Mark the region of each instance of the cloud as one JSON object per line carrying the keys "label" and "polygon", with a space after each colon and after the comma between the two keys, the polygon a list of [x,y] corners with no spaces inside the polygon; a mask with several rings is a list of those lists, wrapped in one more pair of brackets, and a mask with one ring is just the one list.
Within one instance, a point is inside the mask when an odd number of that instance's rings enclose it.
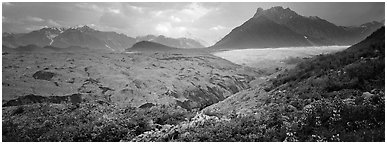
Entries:
{"label": "cloud", "polygon": [[115,14],[120,14],[120,9],[110,8],[108,8],[107,11]]}
{"label": "cloud", "polygon": [[204,16],[210,12],[214,10],[215,9],[212,9],[206,8],[201,5],[200,5],[197,3],[192,3],[189,5],[184,9],[179,12],[179,14],[187,16],[193,20],[196,20]]}
{"label": "cloud", "polygon": [[183,26],[174,26],[169,22],[168,22],[157,23],[159,24],[155,25],[155,28],[154,28],[158,35],[159,34],[160,34],[172,37],[181,37],[188,32],[188,28]]}
{"label": "cloud", "polygon": [[24,28],[28,31],[32,31],[40,29],[47,27],[48,26],[38,26],[34,25],[32,26],[31,26]]}
{"label": "cloud", "polygon": [[51,19],[45,19],[38,17],[28,16],[23,20],[24,21],[19,23],[22,23],[38,26],[38,27],[41,26],[59,27],[61,26],[60,24],[55,21]]}
{"label": "cloud", "polygon": [[14,5],[10,2],[3,2],[1,3],[5,6],[12,6]]}
{"label": "cloud", "polygon": [[110,11],[105,13],[100,17],[99,22],[102,26],[107,26],[116,28],[120,29],[124,29],[130,27],[131,25],[129,18],[125,15],[119,12],[119,11],[112,10]]}
{"label": "cloud", "polygon": [[47,23],[49,26],[60,27],[61,25],[55,21],[50,19],[49,20],[48,18]]}
{"label": "cloud", "polygon": [[137,11],[139,13],[144,13],[144,8],[136,6],[131,5],[127,5],[128,8],[132,10]]}
{"label": "cloud", "polygon": [[76,3],[75,6],[81,9],[96,11],[99,11],[100,12],[104,10],[103,8],[98,6],[99,5],[87,3]]}
{"label": "cloud", "polygon": [[168,19],[172,22],[178,23],[183,22],[191,22],[191,23],[205,16],[211,12],[218,10],[215,8],[207,8],[200,4],[196,3],[191,3],[187,5],[186,5],[181,9],[171,9],[155,10],[150,12],[152,17],[157,18],[164,19]]}
{"label": "cloud", "polygon": [[31,22],[43,22],[44,20],[42,18],[30,16],[26,16],[28,17],[24,20]]}
{"label": "cloud", "polygon": [[168,16],[173,13],[176,13],[176,11],[171,9],[168,9],[164,10],[159,10],[151,11],[150,13],[152,17],[157,18],[164,18]]}
{"label": "cloud", "polygon": [[214,31],[222,30],[226,29],[226,27],[219,25],[216,26],[212,27],[211,26],[210,30],[216,30]]}
{"label": "cloud", "polygon": [[170,15],[170,19],[174,22],[178,22],[176,23],[183,21],[181,19],[177,17],[172,15],[171,17]]}
{"label": "cloud", "polygon": [[157,24],[155,28],[155,30],[161,33],[165,33],[163,34],[168,33],[169,33],[171,28],[171,24],[169,23],[160,23],[162,24]]}

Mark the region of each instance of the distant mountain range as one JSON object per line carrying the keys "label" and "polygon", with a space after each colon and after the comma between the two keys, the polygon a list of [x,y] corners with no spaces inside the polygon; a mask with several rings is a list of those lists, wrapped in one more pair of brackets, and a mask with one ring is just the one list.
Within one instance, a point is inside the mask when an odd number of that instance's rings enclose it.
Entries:
{"label": "distant mountain range", "polygon": [[157,36],[149,35],[142,37],[137,37],[135,38],[129,37],[123,34],[119,34],[115,32],[106,32],[93,29],[85,25],[86,26],[79,26],[68,28],[44,28],[27,33],[14,34],[8,33],[3,33],[3,45],[12,48],[21,47],[19,46],[35,45],[39,47],[51,46],[61,48],[67,48],[72,46],[85,47],[92,49],[102,49],[112,51],[123,51],[128,48],[132,47],[136,42],[143,41],[152,41],[172,47],[183,48],[200,48],[204,46],[198,42],[192,39],[186,38],[170,38],[163,36]]}
{"label": "distant mountain range", "polygon": [[[338,26],[325,20],[315,16],[308,17],[300,15],[288,8],[284,9],[283,7],[278,6],[265,10],[258,8],[254,16],[240,26],[236,27],[228,34],[210,48],[221,49],[261,48],[272,47],[309,46],[349,45],[352,45],[362,40],[376,30],[384,25],[384,23],[375,21],[363,24],[359,26]],[[15,34],[7,33],[3,33],[3,45],[10,48],[15,48],[20,46],[35,45],[39,47],[51,46],[61,48],[67,48],[72,46],[85,47],[90,49],[116,51],[121,52],[132,47],[135,43],[145,41],[153,42],[152,44],[147,43],[147,45],[156,45],[154,43],[158,43],[165,46],[175,48],[202,48],[205,46],[196,40],[187,38],[170,38],[162,35],[158,36],[151,35],[141,36],[134,38],[114,32],[105,32],[93,29],[87,26],[78,26],[69,28],[45,28],[27,33]]]}
{"label": "distant mountain range", "polygon": [[290,46],[316,46],[339,45],[352,45],[362,40],[376,30],[384,25],[383,23],[374,21],[375,22],[366,23],[359,26],[346,27],[344,26],[338,26],[316,16],[312,17],[306,17],[300,15],[288,8],[285,9],[278,6],[265,10],[258,8],[254,16],[240,26],[235,28],[228,34],[214,45],[210,47],[219,49],[252,48],[279,47]]}

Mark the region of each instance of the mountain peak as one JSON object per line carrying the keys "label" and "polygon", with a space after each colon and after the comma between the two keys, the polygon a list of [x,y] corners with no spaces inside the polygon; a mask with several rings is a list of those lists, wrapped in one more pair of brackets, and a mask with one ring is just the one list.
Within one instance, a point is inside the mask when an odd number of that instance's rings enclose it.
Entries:
{"label": "mountain peak", "polygon": [[275,6],[277,7],[273,7],[267,10],[266,9],[267,13],[270,13],[279,15],[294,16],[298,15],[297,13],[289,8],[284,9],[282,6]]}
{"label": "mountain peak", "polygon": [[66,29],[64,28],[50,27],[45,27],[39,30],[45,31],[49,31],[52,32],[52,31],[56,32],[60,32],[60,33],[64,31]]}
{"label": "mountain peak", "polygon": [[258,7],[254,16],[255,17],[257,17],[262,14],[263,10],[264,12],[263,8],[259,7],[259,9]]}
{"label": "mountain peak", "polygon": [[[275,6],[269,9],[270,11],[270,9],[275,10],[286,10],[281,6]],[[289,8],[288,7],[288,9],[289,9]]]}
{"label": "mountain peak", "polygon": [[77,25],[70,28],[71,29],[78,30],[82,32],[95,31],[97,31],[95,29],[88,27],[90,26],[84,25]]}
{"label": "mountain peak", "polygon": [[298,14],[289,8],[286,8],[286,9],[281,6],[274,6],[276,7],[272,7],[269,9],[263,10],[263,9],[259,7],[256,12],[254,16],[255,17],[259,17],[257,16],[265,15],[274,18],[278,19],[287,18],[293,18],[300,15],[298,15]]}

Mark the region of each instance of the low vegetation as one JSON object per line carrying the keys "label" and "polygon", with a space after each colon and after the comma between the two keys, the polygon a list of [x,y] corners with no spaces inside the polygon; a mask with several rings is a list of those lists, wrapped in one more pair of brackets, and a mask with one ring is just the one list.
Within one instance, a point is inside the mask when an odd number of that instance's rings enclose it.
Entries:
{"label": "low vegetation", "polygon": [[39,104],[27,105],[15,107],[7,113],[3,114],[3,125],[2,129],[3,141],[28,141],[32,142],[39,141],[108,141],[119,141],[125,138],[130,139],[146,131],[152,130],[155,124],[176,124],[192,116],[185,110],[177,107],[165,106],[155,106],[151,108],[143,109],[134,108],[130,107],[126,108],[118,108],[104,104],[94,103],[82,103],[79,108],[67,103],[58,104],[41,103]]}

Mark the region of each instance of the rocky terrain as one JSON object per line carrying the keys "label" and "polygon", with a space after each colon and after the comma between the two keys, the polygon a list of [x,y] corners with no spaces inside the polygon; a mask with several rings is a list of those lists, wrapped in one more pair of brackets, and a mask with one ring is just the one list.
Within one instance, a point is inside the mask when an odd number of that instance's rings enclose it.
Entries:
{"label": "rocky terrain", "polygon": [[[130,54],[126,53],[84,53],[58,52],[54,53],[22,52],[19,51],[15,52],[3,52],[3,105],[12,100],[22,99],[26,96],[31,95],[47,97],[58,97],[76,94],[81,94],[84,99],[95,100],[100,100],[123,106],[127,106],[138,107],[145,104],[176,104],[186,109],[201,108],[224,99],[237,92],[250,87],[250,82],[260,76],[260,72],[252,69],[246,68],[207,54],[199,55],[195,55],[176,53],[164,53],[148,54],[134,53]],[[20,100],[20,105],[29,104]]]}

